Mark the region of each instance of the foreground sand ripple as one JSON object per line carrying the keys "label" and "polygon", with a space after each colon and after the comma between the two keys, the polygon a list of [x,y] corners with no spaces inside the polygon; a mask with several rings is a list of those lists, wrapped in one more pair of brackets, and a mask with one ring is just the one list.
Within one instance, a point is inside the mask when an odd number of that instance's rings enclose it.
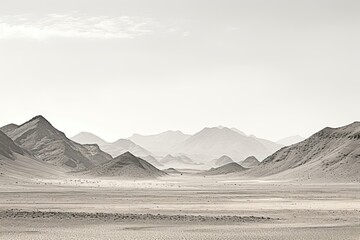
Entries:
{"label": "foreground sand ripple", "polygon": [[225,223],[258,222],[263,222],[267,221],[276,220],[269,217],[260,216],[216,216],[194,215],[175,215],[153,214],[132,214],[110,213],[99,213],[77,212],[66,212],[44,211],[27,211],[16,209],[9,209],[11,210],[0,211],[0,219],[17,218],[26,218],[35,219],[39,218],[60,219],[72,219],[101,220],[124,221],[155,221],[178,222],[194,222],[199,223],[204,222],[209,223],[214,222],[218,223],[222,222]]}

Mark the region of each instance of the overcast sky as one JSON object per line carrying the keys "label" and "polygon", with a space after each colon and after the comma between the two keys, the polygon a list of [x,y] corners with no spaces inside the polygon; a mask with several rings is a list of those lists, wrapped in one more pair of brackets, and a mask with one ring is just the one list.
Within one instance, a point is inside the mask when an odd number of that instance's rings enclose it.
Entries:
{"label": "overcast sky", "polygon": [[221,125],[238,128],[246,133],[273,140],[297,134],[307,137],[325,126],[336,127],[360,120],[360,1],[338,0],[261,1],[257,0],[127,0],[0,0],[0,80],[1,86],[0,103],[1,109],[0,126],[12,122],[19,124],[38,114],[44,115],[56,127],[71,136],[81,131],[90,131],[110,141],[129,136],[133,133],[150,134],[170,130],[180,130],[186,133],[194,133],[205,127]]}

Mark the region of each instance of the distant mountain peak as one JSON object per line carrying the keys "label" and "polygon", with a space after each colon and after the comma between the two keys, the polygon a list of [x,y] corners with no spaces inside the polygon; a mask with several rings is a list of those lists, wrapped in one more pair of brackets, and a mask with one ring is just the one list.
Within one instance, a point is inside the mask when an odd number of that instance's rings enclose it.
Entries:
{"label": "distant mountain peak", "polygon": [[44,117],[42,115],[38,115],[34,117],[28,121],[19,126],[20,127],[21,127],[28,124],[32,124],[45,127],[49,127],[54,128],[50,122]]}
{"label": "distant mountain peak", "polygon": [[119,156],[120,157],[126,157],[137,158],[137,157],[133,155],[133,154],[128,151],[124,153]]}
{"label": "distant mountain peak", "polygon": [[236,162],[232,162],[216,168],[212,168],[199,174],[204,175],[224,175],[228,174],[241,172],[247,170]]}
{"label": "distant mountain peak", "polygon": [[258,159],[254,156],[250,156],[248,157],[244,160],[238,163],[245,168],[252,168],[260,164],[260,160],[259,162]]}

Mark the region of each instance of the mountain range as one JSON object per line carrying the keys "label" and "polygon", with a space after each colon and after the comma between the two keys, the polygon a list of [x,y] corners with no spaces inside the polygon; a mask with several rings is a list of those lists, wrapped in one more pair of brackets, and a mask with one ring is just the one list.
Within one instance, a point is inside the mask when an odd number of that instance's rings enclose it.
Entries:
{"label": "mountain range", "polygon": [[68,170],[84,170],[105,162],[111,159],[110,155],[100,150],[99,146],[90,144],[82,145],[74,142],[66,137],[64,133],[54,128],[43,116],[37,116],[32,119],[19,126],[15,127],[13,124],[12,127],[6,126],[1,129],[8,136],[20,147],[32,153],[36,158],[64,168]]}
{"label": "mountain range", "polygon": [[[189,157],[190,154],[199,155],[206,153],[210,157],[226,151],[217,159],[222,166],[206,171],[205,175],[239,174],[253,178],[265,178],[281,180],[297,180],[355,182],[360,182],[360,121],[338,128],[326,128],[316,133],[303,141],[284,147],[269,155],[262,162],[258,161],[256,155],[249,155],[254,152],[265,154],[266,151],[270,151],[261,140],[253,136],[246,135],[225,127],[206,128],[196,134],[186,138],[183,142],[173,147],[189,154],[168,154],[164,157],[145,156],[145,160],[127,151],[115,157],[105,152],[96,144],[82,144],[78,142],[96,141],[105,146],[109,143],[91,134],[83,134],[74,138],[78,143],[66,137],[64,133],[58,130],[42,116],[37,116],[20,125],[10,124],[0,128],[0,177],[9,179],[44,178],[55,178],[59,176],[78,174],[89,174],[93,176],[128,178],[153,178],[167,175],[155,166],[181,168],[191,168],[199,165],[208,166]],[[128,150],[132,144],[127,141],[115,141]],[[244,161],[230,162],[234,156],[246,156]],[[273,146],[273,142],[266,146]],[[212,160],[205,162],[210,164]]]}
{"label": "mountain range", "polygon": [[[8,172],[17,167],[19,175],[30,172],[28,170],[33,168],[32,175],[34,176],[39,175],[39,172],[47,172],[42,169],[50,170],[48,172],[56,172],[61,174],[70,173],[93,172],[92,169],[103,169],[110,165],[111,169],[116,173],[114,169],[117,165],[111,165],[112,164],[122,158],[112,158],[112,156],[102,151],[97,144],[83,144],[77,143],[67,138],[65,134],[54,127],[42,116],[37,116],[21,125],[10,124],[0,128],[0,157],[2,160],[2,166],[4,172]],[[147,162],[140,165],[136,163],[146,161],[133,158],[127,158],[127,163],[134,161],[131,168],[123,168],[117,172],[127,177],[133,176],[135,178],[143,176],[149,177],[158,175],[160,171]],[[24,164],[31,166],[39,166],[36,168],[30,167],[24,170]],[[10,162],[9,159],[16,160],[16,164]],[[139,168],[138,172],[135,168]]]}
{"label": "mountain range", "polygon": [[226,155],[235,161],[239,161],[249,156],[255,156],[259,159],[263,159],[282,147],[282,146],[272,142],[254,137],[255,136],[247,136],[231,129],[226,127],[214,127],[212,128],[206,128],[188,138],[174,149],[174,152],[181,153],[191,156],[202,156],[203,159],[211,159],[218,158],[224,155]]}
{"label": "mountain range", "polygon": [[180,131],[168,131],[158,134],[146,136],[135,134],[128,139],[121,139],[113,143],[108,143],[100,137],[90,133],[80,133],[71,139],[80,143],[95,143],[99,145],[102,150],[110,154],[114,157],[128,151],[137,156],[144,157],[150,156],[154,158],[160,159],[169,155],[176,156],[186,156],[194,161],[194,162],[211,165],[212,159],[217,159],[225,155],[231,158],[235,161],[240,161],[250,156],[255,156],[259,159],[263,159],[283,146],[271,141],[253,136],[248,136],[243,132],[235,128],[220,127],[205,128],[193,135],[184,134]]}

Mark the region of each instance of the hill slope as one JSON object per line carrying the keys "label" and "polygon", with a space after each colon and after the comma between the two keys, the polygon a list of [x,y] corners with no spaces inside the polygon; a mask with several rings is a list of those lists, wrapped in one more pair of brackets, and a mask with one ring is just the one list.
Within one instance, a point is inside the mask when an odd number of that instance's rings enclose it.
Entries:
{"label": "hill slope", "polygon": [[150,178],[154,178],[166,175],[166,173],[158,169],[152,165],[142,159],[135,156],[129,152],[127,152],[119,156],[108,162],[98,166],[89,171],[89,173],[95,175],[99,176],[112,177],[117,177],[131,179],[138,178],[142,178],[146,179]]}
{"label": "hill slope", "polygon": [[333,181],[360,181],[360,121],[340,128],[326,128],[313,135],[309,138],[299,143],[283,148],[267,158],[255,168],[248,173],[255,176],[265,176],[274,175],[274,177],[286,179],[305,179]]}

